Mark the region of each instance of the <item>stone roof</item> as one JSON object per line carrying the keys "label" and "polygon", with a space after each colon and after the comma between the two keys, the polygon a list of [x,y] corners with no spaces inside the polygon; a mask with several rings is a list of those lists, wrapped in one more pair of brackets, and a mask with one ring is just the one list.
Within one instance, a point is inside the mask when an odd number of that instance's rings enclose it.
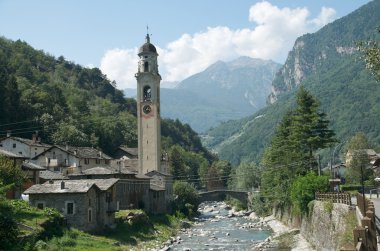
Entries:
{"label": "stone roof", "polygon": [[130,148],[125,146],[121,146],[118,148],[125,152],[129,154],[134,156],[138,156],[138,148]]}
{"label": "stone roof", "polygon": [[107,168],[103,167],[92,167],[94,168],[87,169],[83,171],[82,170],[82,174],[91,175],[96,174],[94,175],[99,174],[110,174],[115,173],[115,172]]}
{"label": "stone roof", "polygon": [[2,149],[0,149],[0,155],[10,158],[15,158],[26,159],[28,158],[24,156],[16,153],[13,153],[9,151]]}
{"label": "stone roof", "polygon": [[9,136],[11,137],[6,137],[1,139],[0,141],[1,141],[8,138],[18,141],[30,146],[46,147],[50,147],[51,145],[43,143],[41,143],[41,142],[37,140],[38,141],[30,139],[28,139],[19,137]]}
{"label": "stone roof", "polygon": [[102,159],[106,159],[111,160],[112,158],[104,153],[103,152],[91,147],[69,147],[69,150],[75,153],[76,150],[76,154],[74,154],[80,158],[85,158]]}
{"label": "stone roof", "polygon": [[145,174],[148,176],[150,176],[150,177],[155,175],[168,177],[172,177],[172,175],[163,173],[156,170],[152,170],[154,171],[151,171]]}
{"label": "stone roof", "polygon": [[36,170],[38,171],[45,170],[47,169],[36,164],[29,162],[25,162],[23,163],[22,164],[22,169],[27,170]]}
{"label": "stone roof", "polygon": [[141,179],[150,179],[152,178],[148,176],[143,174],[136,174],[136,176],[134,177]]}
{"label": "stone roof", "polygon": [[40,175],[39,173],[40,178],[47,180],[58,180],[69,179],[63,175],[59,172],[55,172],[48,170],[44,170],[46,171],[40,171]]}
{"label": "stone roof", "polygon": [[[47,182],[43,184],[38,184],[34,185],[25,191],[24,190],[24,194],[54,194],[77,193],[87,193],[91,187],[95,186],[104,191],[108,189],[115,184],[119,179],[93,179],[71,180]],[[64,188],[62,188],[62,181],[64,185]]]}
{"label": "stone roof", "polygon": [[50,146],[50,148],[34,157],[31,159],[37,159],[40,155],[44,155],[47,152],[54,148],[57,148],[67,153],[77,157],[79,158],[100,159],[104,159],[111,160],[112,158],[106,154],[99,150],[91,147],[77,147],[67,146],[53,145],[55,146]]}

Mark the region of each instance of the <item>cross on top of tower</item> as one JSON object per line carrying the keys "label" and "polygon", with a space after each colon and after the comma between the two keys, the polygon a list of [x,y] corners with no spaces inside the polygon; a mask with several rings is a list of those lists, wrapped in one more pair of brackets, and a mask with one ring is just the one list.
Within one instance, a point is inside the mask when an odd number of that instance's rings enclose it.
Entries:
{"label": "cross on top of tower", "polygon": [[145,27],[147,28],[146,41],[146,43],[150,43],[149,29],[149,26]]}

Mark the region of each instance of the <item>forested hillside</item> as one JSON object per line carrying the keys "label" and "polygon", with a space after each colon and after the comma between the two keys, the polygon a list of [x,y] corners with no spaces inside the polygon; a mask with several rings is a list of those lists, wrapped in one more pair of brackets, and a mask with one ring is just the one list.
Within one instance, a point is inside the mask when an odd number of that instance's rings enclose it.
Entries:
{"label": "forested hillside", "polygon": [[358,52],[356,43],[375,35],[375,28],[379,25],[380,15],[380,1],[376,0],[366,5],[347,16],[340,19],[326,26],[314,34],[306,34],[298,39],[285,64],[278,74],[273,83],[275,91],[272,96],[272,101],[277,101],[248,118],[238,121],[230,121],[208,132],[204,140],[208,146],[217,150],[222,158],[237,163],[246,160],[259,162],[264,148],[268,145],[278,123],[289,109],[293,108],[295,104],[294,98],[295,92],[301,84],[321,102],[321,110],[326,113],[338,140],[344,142],[358,132],[364,132],[371,143],[375,146],[380,144],[380,126],[378,122],[380,111],[380,85],[376,83],[369,72],[365,69],[365,65]]}
{"label": "forested hillside", "polygon": [[[0,137],[4,137],[9,130],[15,136],[30,138],[32,133],[37,131],[43,142],[54,144],[67,144],[75,146],[88,146],[99,147],[107,153],[112,153],[119,145],[137,146],[136,100],[124,98],[122,92],[115,88],[116,82],[110,82],[104,74],[97,68],[89,69],[68,61],[62,56],[58,58],[53,57],[42,51],[38,51],[22,41],[12,41],[5,38],[0,38]],[[164,120],[162,126],[162,135],[167,148],[171,145],[178,144],[187,150],[193,150],[211,159],[213,158],[201,145],[198,135],[188,126],[178,121]]]}

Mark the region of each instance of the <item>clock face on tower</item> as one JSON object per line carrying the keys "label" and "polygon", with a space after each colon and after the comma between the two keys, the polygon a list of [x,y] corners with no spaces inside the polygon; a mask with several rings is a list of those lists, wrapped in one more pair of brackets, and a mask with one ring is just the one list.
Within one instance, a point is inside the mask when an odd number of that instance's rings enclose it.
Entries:
{"label": "clock face on tower", "polygon": [[148,105],[144,105],[143,107],[143,111],[145,114],[149,114],[151,112],[152,108]]}

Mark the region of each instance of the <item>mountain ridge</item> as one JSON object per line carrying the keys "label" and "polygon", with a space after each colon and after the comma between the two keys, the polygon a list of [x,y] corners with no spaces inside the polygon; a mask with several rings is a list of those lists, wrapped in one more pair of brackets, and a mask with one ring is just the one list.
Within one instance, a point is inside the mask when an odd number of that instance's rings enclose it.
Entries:
{"label": "mountain ridge", "polygon": [[[321,110],[326,113],[332,127],[336,132],[338,140],[343,142],[356,133],[361,131],[365,133],[373,145],[380,145],[380,127],[377,122],[380,111],[380,103],[377,99],[380,95],[380,86],[372,79],[370,74],[365,68],[365,64],[360,59],[360,54],[355,50],[356,41],[364,40],[373,34],[380,18],[380,1],[376,0],[367,4],[350,14],[329,24],[315,33],[301,36],[296,42],[285,63],[274,79],[272,85],[273,103],[250,116],[237,121],[230,121],[208,131],[203,138],[205,145],[211,149],[217,150],[221,158],[229,160],[235,164],[245,161],[252,161],[259,162],[264,148],[268,146],[277,124],[286,112],[294,106],[294,98],[296,91],[301,84],[321,101]],[[341,41],[337,38],[348,31],[352,33],[343,35]],[[356,30],[360,30],[360,34],[356,36]],[[367,24],[362,26],[363,21]]]}
{"label": "mountain ridge", "polygon": [[266,105],[266,98],[270,91],[270,85],[275,73],[280,68],[279,64],[269,60],[254,59],[247,57],[241,57],[229,62],[218,61],[211,65],[202,72],[195,74],[180,82],[175,89],[171,89],[161,88],[162,116],[167,118],[178,119],[191,125],[194,130],[201,132],[217,125],[222,122],[243,117],[253,113]]}

